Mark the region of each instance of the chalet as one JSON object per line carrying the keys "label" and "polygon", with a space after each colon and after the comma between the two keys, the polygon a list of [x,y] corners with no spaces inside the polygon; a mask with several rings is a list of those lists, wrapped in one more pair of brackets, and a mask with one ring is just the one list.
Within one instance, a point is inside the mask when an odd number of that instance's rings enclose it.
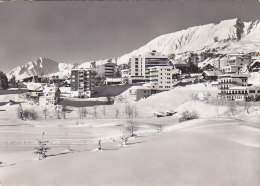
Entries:
{"label": "chalet", "polygon": [[217,77],[222,74],[220,71],[204,71],[202,74],[202,75],[205,80],[215,81],[219,78]]}
{"label": "chalet", "polygon": [[190,66],[187,62],[183,61],[178,61],[170,60],[170,64],[176,69],[182,70],[181,71],[182,74],[187,73],[190,71]]}

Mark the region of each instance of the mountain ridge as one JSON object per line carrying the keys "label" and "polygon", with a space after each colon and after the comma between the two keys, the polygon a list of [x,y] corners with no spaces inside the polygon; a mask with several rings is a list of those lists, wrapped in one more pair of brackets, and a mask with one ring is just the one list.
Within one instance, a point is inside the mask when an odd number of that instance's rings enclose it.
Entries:
{"label": "mountain ridge", "polygon": [[[153,39],[137,49],[121,56],[110,59],[98,60],[96,61],[97,65],[105,63],[109,60],[114,63],[121,64],[128,63],[129,58],[132,56],[145,54],[153,50],[165,55],[175,54],[179,60],[186,60],[191,53],[195,53],[199,55],[206,52],[211,52],[216,54],[225,55],[232,53],[241,53],[260,52],[260,19],[255,21],[245,22],[237,18],[234,19],[224,20],[217,23],[213,23],[197,26],[190,27],[176,32],[161,35]],[[29,64],[30,62],[22,66],[20,66],[8,73],[8,77],[15,76],[20,76],[41,73],[45,75],[54,73],[54,69],[59,70],[55,73],[61,74],[66,70],[67,74],[69,70],[75,66],[70,64],[58,63],[65,68],[59,68],[59,65],[55,64],[49,71],[40,66],[42,63]],[[87,67],[92,62],[88,61],[79,65],[79,67]]]}

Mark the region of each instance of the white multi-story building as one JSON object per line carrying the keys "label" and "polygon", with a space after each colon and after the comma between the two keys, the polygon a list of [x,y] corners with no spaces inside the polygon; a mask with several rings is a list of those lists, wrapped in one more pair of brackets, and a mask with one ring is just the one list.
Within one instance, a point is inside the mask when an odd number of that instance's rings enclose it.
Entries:
{"label": "white multi-story building", "polygon": [[225,75],[220,75],[218,81],[219,85],[218,86],[219,90],[219,94],[218,94],[220,98],[228,99],[233,100],[244,100],[248,93],[248,75],[246,74],[223,74]]}
{"label": "white multi-story building", "polygon": [[144,77],[145,75],[145,56],[141,55],[137,56],[133,56],[129,59],[130,63],[130,76],[133,77]]}
{"label": "white multi-story building", "polygon": [[133,77],[147,77],[149,73],[149,69],[150,67],[161,66],[167,66],[169,65],[169,61],[168,56],[165,56],[160,54],[154,50],[153,51],[145,55],[134,56],[129,59],[130,63],[130,76]]}
{"label": "white multi-story building", "polygon": [[172,89],[173,85],[173,83],[176,81],[172,78],[176,74],[181,74],[181,71],[178,69],[173,69],[173,67],[171,66],[156,66],[154,67],[150,67],[149,69],[149,73],[148,75],[150,82],[148,86],[152,89],[155,90],[168,90]]}

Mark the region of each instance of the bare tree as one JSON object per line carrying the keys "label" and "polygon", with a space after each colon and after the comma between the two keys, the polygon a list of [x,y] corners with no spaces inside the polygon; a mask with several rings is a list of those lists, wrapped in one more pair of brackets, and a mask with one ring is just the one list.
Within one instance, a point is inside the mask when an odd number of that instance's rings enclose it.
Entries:
{"label": "bare tree", "polygon": [[97,118],[97,106],[94,106],[93,109],[93,114],[94,118]]}
{"label": "bare tree", "polygon": [[62,107],[61,112],[61,113],[63,117],[63,119],[66,119],[66,112],[67,112],[65,107]]}
{"label": "bare tree", "polygon": [[131,136],[135,136],[134,132],[138,129],[134,126],[134,121],[138,114],[137,110],[135,105],[133,105],[127,104],[125,107],[125,111],[127,119],[128,119],[127,123],[128,125],[127,129],[131,134]]}
{"label": "bare tree", "polygon": [[48,118],[47,117],[47,111],[46,107],[42,110],[43,116],[44,114],[44,119]]}
{"label": "bare tree", "polygon": [[122,132],[122,136],[120,137],[122,141],[121,146],[126,146],[129,138],[130,137],[128,131],[125,129],[123,129]]}
{"label": "bare tree", "polygon": [[56,109],[56,113],[57,119],[59,119],[60,121],[61,117],[61,113],[60,109]]}
{"label": "bare tree", "polygon": [[86,117],[88,113],[88,112],[86,108],[82,108],[82,114],[83,118],[87,118]]}
{"label": "bare tree", "polygon": [[106,114],[106,107],[104,106],[102,106],[102,111],[104,117]]}
{"label": "bare tree", "polygon": [[119,109],[117,108],[115,108],[115,118],[118,118],[119,116]]}
{"label": "bare tree", "polygon": [[17,117],[22,120],[24,120],[23,114],[24,110],[21,104],[19,104],[19,107],[17,109]]}
{"label": "bare tree", "polygon": [[113,103],[113,100],[111,96],[109,95],[111,94],[107,94],[106,96],[107,100],[108,105],[109,104]]}
{"label": "bare tree", "polygon": [[87,114],[88,113],[86,108],[82,107],[80,107],[78,111],[79,117],[82,121],[84,118],[86,118]]}
{"label": "bare tree", "polygon": [[126,146],[129,138],[130,137],[129,132],[127,129],[128,128],[125,128],[121,130],[122,134],[122,136],[120,136],[119,140],[117,140],[113,139],[113,141],[117,142],[122,146]]}
{"label": "bare tree", "polygon": [[249,110],[251,106],[251,103],[247,101],[244,101],[244,105],[245,109],[247,112],[247,114],[249,114]]}
{"label": "bare tree", "polygon": [[235,114],[236,109],[236,105],[235,101],[231,101],[233,100],[229,101],[228,105],[229,109],[229,110],[231,113],[233,117]]}
{"label": "bare tree", "polygon": [[123,103],[124,101],[124,99],[122,95],[118,95],[120,96],[117,96],[117,100],[119,103]]}

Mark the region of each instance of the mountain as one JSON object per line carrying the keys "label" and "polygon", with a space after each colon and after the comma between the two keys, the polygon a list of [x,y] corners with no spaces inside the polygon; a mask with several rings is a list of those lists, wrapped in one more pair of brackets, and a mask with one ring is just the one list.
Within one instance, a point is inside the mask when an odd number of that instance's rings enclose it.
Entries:
{"label": "mountain", "polygon": [[[197,55],[199,59],[198,63],[202,63],[201,67],[209,63],[215,63],[216,60],[221,60],[221,58],[227,54],[234,53],[248,53],[255,52],[260,54],[260,20],[248,22],[244,22],[239,19],[223,20],[216,24],[209,24],[191,27],[187,29],[168,34],[162,35],[152,40],[143,46],[131,52],[120,57],[96,61],[96,64],[99,65],[108,61],[119,64],[126,64],[131,56],[145,54],[153,50],[155,50],[165,55],[174,54],[174,60],[187,60],[192,55]],[[9,73],[7,77],[15,76],[19,78],[17,79],[33,75],[45,75],[55,73],[55,74],[68,75],[73,65],[58,63],[48,58],[41,58],[34,62],[30,62],[23,66],[18,67]],[[78,66],[81,67],[87,67],[91,66],[91,62],[85,62]]]}
{"label": "mountain", "polygon": [[13,77],[13,76],[18,80],[19,80],[32,76],[38,76],[53,75],[57,74],[66,76],[74,66],[74,65],[62,63],[59,63],[49,58],[38,58],[36,61],[32,61],[25,64],[26,65],[19,66],[12,70],[11,72],[7,73],[7,76],[9,79]]}
{"label": "mountain", "polygon": [[195,53],[200,54],[204,52],[212,52],[220,54],[241,53],[260,52],[260,20],[249,22],[244,22],[239,19],[224,20],[217,24],[210,24],[199,26],[191,27],[185,30],[180,31],[168,34],[162,35],[152,40],[140,48],[122,56],[117,59],[118,64],[126,63],[131,56],[135,55],[144,54],[152,50],[156,50],[161,53],[166,55],[173,54],[183,57],[189,53]]}

